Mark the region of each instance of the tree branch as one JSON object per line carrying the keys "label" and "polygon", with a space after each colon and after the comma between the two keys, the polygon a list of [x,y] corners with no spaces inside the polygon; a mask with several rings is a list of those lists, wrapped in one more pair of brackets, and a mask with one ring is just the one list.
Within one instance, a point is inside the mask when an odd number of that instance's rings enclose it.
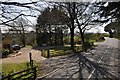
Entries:
{"label": "tree branch", "polygon": [[36,2],[24,3],[12,2],[1,2],[0,0],[0,4],[9,5],[22,6],[30,4],[34,4],[38,2]]}
{"label": "tree branch", "polygon": [[37,17],[35,16],[22,14],[20,14],[14,18],[9,20],[5,22],[2,22],[0,25],[3,25],[10,22],[15,20],[19,17],[23,15],[26,16]]}

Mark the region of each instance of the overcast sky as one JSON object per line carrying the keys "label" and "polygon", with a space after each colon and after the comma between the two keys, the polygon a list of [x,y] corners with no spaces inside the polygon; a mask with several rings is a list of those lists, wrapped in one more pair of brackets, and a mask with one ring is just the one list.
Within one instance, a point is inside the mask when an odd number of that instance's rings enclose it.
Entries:
{"label": "overcast sky", "polygon": [[[104,27],[106,24],[103,25],[98,27],[98,26],[89,30],[90,31],[86,31],[88,32],[99,33],[97,32],[101,33],[105,33],[104,28]],[[30,0],[32,1],[28,0],[0,0],[3,1],[7,1],[14,2],[12,1],[16,2],[25,3],[33,1],[39,1],[37,0]],[[35,26],[36,23],[36,19],[38,18],[32,17],[27,17],[27,19],[31,21]],[[4,26],[3,28],[1,25],[2,33],[3,31],[4,30],[8,28]],[[38,12],[34,12],[30,14],[36,14],[37,17],[39,14]],[[32,28],[28,28],[28,30],[32,30]],[[28,14],[27,10],[26,12],[23,13]],[[45,4],[44,8],[46,6]],[[43,3],[42,1],[41,4]],[[106,3],[106,5],[107,5],[107,4]],[[32,4],[32,6],[33,6],[33,5]]]}

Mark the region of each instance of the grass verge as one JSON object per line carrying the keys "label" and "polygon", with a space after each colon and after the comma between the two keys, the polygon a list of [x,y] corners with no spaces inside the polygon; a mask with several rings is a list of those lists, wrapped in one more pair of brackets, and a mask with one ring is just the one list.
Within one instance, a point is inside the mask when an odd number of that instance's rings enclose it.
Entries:
{"label": "grass verge", "polygon": [[[70,54],[72,53],[72,49],[71,51],[70,46],[64,46],[62,47],[57,47],[49,49],[49,57],[61,56],[65,55]],[[48,55],[48,50],[42,50],[42,55],[43,57],[47,57]],[[77,46],[79,45],[75,46],[75,51],[81,51],[82,50],[81,46]]]}
{"label": "grass verge", "polygon": [[[31,67],[29,63],[30,62],[25,62],[27,63],[3,63],[2,66],[2,75],[5,76],[9,75],[10,74],[22,71],[27,69]],[[36,62],[37,61],[33,61],[34,66],[38,66]]]}

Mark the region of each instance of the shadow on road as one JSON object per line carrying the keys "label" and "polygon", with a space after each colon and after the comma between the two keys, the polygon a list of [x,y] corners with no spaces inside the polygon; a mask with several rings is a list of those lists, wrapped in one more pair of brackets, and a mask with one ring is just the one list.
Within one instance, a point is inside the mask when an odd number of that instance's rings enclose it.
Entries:
{"label": "shadow on road", "polygon": [[[120,57],[120,53],[119,55],[120,49],[115,48],[111,48],[104,46],[100,46],[100,48],[96,48],[94,52],[94,49],[92,53],[90,52],[92,54],[85,54],[85,55],[80,52],[76,52],[75,54],[71,54],[71,56],[67,57],[60,58],[55,60],[53,59],[48,59],[47,63],[44,64],[48,64],[49,66],[49,67],[43,70],[49,71],[48,70],[54,71],[52,70],[55,70],[51,68],[55,68],[57,65],[61,64],[59,65],[64,65],[65,63],[65,66],[64,66],[57,71],[51,74],[45,78],[45,80],[49,79],[53,79],[54,80],[54,78],[59,77],[58,79],[61,79],[62,78],[66,80],[95,80],[119,80],[119,73],[120,73],[119,69],[120,63],[115,64],[117,63],[116,62],[114,63],[114,61],[118,60],[119,63]],[[92,58],[88,58],[90,57],[92,56]],[[52,64],[54,63],[55,65]],[[50,66],[51,65],[52,65],[54,66]],[[96,56],[97,54],[97,58]],[[103,55],[103,59],[102,57]],[[111,64],[112,62],[113,64]],[[114,58],[116,59],[113,59]]]}
{"label": "shadow on road", "polygon": [[[74,55],[80,58],[79,59],[78,61],[79,63],[79,71],[76,72],[71,75],[68,79],[68,80],[72,78],[72,76],[76,74],[77,73],[79,73],[79,80],[83,80],[85,79],[85,80],[87,79],[90,80],[92,79],[90,78],[97,80],[107,79],[108,80],[114,80],[112,79],[116,80],[119,78],[117,76],[112,74],[113,73],[110,73],[106,67],[102,67],[101,64],[97,63],[95,63],[95,62],[90,60],[84,56],[79,52],[78,52]],[[89,73],[88,77],[86,77],[86,79],[82,76],[85,75],[85,72],[83,72],[83,68],[85,68],[86,69],[88,73],[86,75]]]}

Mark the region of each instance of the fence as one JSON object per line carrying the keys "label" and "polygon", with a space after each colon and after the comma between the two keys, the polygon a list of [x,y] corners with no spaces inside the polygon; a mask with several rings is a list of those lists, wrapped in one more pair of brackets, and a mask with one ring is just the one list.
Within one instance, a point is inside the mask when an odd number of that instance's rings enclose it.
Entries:
{"label": "fence", "polygon": [[3,79],[1,80],[35,80],[36,78],[36,72],[37,74],[36,66],[33,67],[33,64],[32,55],[33,54],[29,53],[30,64],[31,68],[25,70],[15,73],[9,75],[1,78]]}
{"label": "fence", "polygon": [[25,70],[23,70],[23,71],[12,74],[9,75],[2,78],[2,80],[35,80],[36,78],[36,66]]}

